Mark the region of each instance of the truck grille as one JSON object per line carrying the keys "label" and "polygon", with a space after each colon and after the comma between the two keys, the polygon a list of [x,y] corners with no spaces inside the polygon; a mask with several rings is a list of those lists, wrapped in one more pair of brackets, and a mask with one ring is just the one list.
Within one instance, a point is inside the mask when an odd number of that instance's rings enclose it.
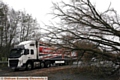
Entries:
{"label": "truck grille", "polygon": [[18,60],[9,60],[10,67],[17,67],[18,63]]}

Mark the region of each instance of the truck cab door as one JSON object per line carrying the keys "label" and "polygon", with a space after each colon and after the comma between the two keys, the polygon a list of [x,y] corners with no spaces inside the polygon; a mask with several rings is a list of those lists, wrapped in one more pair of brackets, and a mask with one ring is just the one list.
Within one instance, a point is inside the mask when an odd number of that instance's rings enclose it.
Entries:
{"label": "truck cab door", "polygon": [[25,49],[21,57],[21,61],[22,59],[23,63],[26,63],[29,57],[28,54],[29,56],[29,49]]}
{"label": "truck cab door", "polygon": [[31,51],[32,53],[32,51],[28,49],[25,49],[24,56],[25,54],[25,57],[27,60],[32,59]]}
{"label": "truck cab door", "polygon": [[35,50],[31,49],[29,55],[31,59],[36,59]]}

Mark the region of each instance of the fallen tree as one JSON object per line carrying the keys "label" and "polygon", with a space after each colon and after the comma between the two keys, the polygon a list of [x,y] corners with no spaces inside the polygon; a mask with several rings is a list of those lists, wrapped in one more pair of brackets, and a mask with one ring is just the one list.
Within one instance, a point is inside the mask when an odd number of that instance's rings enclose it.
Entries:
{"label": "fallen tree", "polygon": [[[55,45],[60,47],[58,48],[64,48],[68,49],[72,51],[83,51],[82,53],[83,55],[81,56],[84,56],[84,52],[91,52],[88,54],[96,55],[100,56],[106,60],[112,61],[115,65],[119,65],[119,67],[118,67],[113,71],[110,73],[114,73],[120,70],[120,31],[120,18],[116,11],[115,10],[110,8],[110,6],[106,11],[102,12],[99,12],[95,7],[90,1],[91,0],[81,0],[78,2],[73,3],[75,4],[68,4],[63,2],[58,4],[59,3],[53,3],[54,6],[53,13],[52,13],[55,17],[60,19],[60,23],[56,25],[49,25],[47,31],[49,32],[46,34],[47,40],[51,45]],[[82,40],[90,42],[94,44],[94,46],[93,47],[89,47],[81,46],[83,47],[77,46],[80,44],[74,44],[77,42],[83,41]]]}

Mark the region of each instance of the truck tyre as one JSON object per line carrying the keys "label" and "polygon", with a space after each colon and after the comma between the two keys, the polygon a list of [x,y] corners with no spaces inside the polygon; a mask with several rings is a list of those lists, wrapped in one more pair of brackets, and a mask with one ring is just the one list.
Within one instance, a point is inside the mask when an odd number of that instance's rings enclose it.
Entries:
{"label": "truck tyre", "polygon": [[40,65],[41,68],[44,68],[45,66],[44,62],[41,62]]}
{"label": "truck tyre", "polygon": [[14,69],[14,71],[18,71],[20,69],[15,68],[17,69]]}
{"label": "truck tyre", "polygon": [[28,70],[32,70],[33,68],[33,67],[32,63],[28,62],[26,65],[26,69]]}
{"label": "truck tyre", "polygon": [[69,65],[69,62],[67,61],[66,60],[64,65]]}
{"label": "truck tyre", "polygon": [[46,62],[45,63],[45,67],[47,68],[51,67],[51,63],[52,62],[48,61]]}

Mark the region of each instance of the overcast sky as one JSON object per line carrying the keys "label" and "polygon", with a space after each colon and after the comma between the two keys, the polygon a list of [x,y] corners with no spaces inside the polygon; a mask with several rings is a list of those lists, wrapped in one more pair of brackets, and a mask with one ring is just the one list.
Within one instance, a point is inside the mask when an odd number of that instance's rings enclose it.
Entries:
{"label": "overcast sky", "polygon": [[[48,13],[49,13],[53,10],[51,10],[52,4],[51,2],[59,2],[62,0],[1,0],[4,2],[10,6],[8,7],[11,7],[15,9],[15,10],[19,10],[23,11],[24,10],[28,13],[32,15],[33,17],[37,19],[37,20],[41,25],[41,22],[44,22],[45,23],[51,20],[50,14],[49,16]],[[95,4],[96,4],[97,9],[100,9],[98,10],[103,11],[107,9],[111,1],[111,7],[112,7],[119,12],[117,13],[120,13],[120,8],[119,10],[120,3],[119,5],[120,1],[120,0],[90,0]],[[65,3],[65,1],[68,2],[71,0],[63,0]]]}

